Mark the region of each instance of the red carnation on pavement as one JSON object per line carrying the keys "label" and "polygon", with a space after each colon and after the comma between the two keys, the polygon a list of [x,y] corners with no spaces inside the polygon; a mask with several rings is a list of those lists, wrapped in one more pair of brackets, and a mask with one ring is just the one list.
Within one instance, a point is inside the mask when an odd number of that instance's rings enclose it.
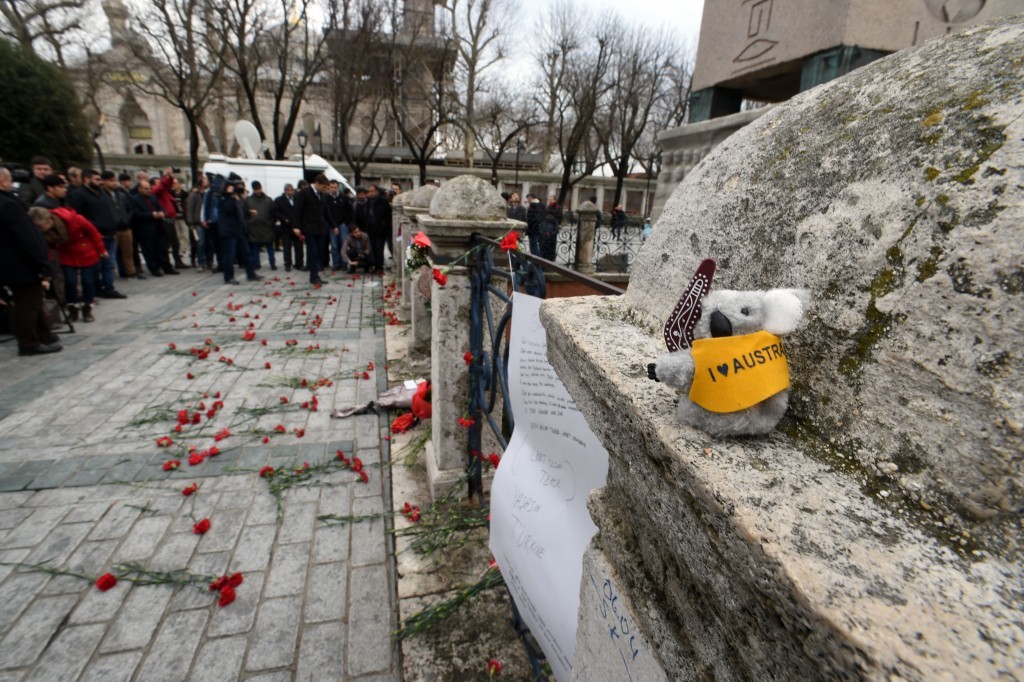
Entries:
{"label": "red carnation on pavement", "polygon": [[268,444],[270,442],[270,438],[266,436],[265,435],[262,439],[262,443],[264,444]]}
{"label": "red carnation on pavement", "polygon": [[416,416],[410,413],[402,414],[394,420],[391,425],[391,431],[394,433],[403,433],[416,424]]}
{"label": "red carnation on pavement", "polygon": [[259,475],[262,478],[275,474],[275,470],[272,466],[266,465],[259,470]]}
{"label": "red carnation on pavement", "polygon": [[496,659],[491,659],[487,661],[487,671],[490,677],[493,677],[501,672],[502,666],[500,662]]}
{"label": "red carnation on pavement", "polygon": [[163,463],[163,470],[166,471],[176,470],[176,469],[180,468],[181,464],[180,460],[168,460]]}
{"label": "red carnation on pavement", "polygon": [[208,518],[205,518],[194,524],[193,529],[193,534],[203,535],[210,529],[211,523]]}
{"label": "red carnation on pavement", "polygon": [[205,458],[202,454],[198,453],[193,453],[188,457],[188,462],[190,466],[195,466],[202,463]]}
{"label": "red carnation on pavement", "polygon": [[419,507],[414,507],[408,516],[408,519],[412,522],[417,524],[420,520],[421,512]]}
{"label": "red carnation on pavement", "polygon": [[446,285],[448,280],[447,276],[435,267],[432,271],[432,276],[434,281],[438,283],[442,287]]}
{"label": "red carnation on pavement", "polygon": [[236,598],[236,593],[233,587],[227,585],[220,590],[220,598],[218,601],[218,607],[224,607],[233,602]]}
{"label": "red carnation on pavement", "polygon": [[187,497],[198,491],[198,484],[194,482],[189,486],[188,486],[182,490],[182,494]]}
{"label": "red carnation on pavement", "polygon": [[214,440],[218,442],[227,438],[231,436],[229,429],[225,427],[219,432],[214,436]]}
{"label": "red carnation on pavement", "polygon": [[173,445],[174,441],[168,436],[164,436],[157,439],[156,444],[160,447],[168,447]]}
{"label": "red carnation on pavement", "polygon": [[261,343],[265,347],[268,343],[267,339],[263,339],[262,338]]}
{"label": "red carnation on pavement", "polygon": [[364,371],[361,373],[361,377],[363,380],[367,380],[370,379],[368,372]]}
{"label": "red carnation on pavement", "polygon": [[267,369],[271,369],[271,363],[269,362],[265,362],[265,368]]}
{"label": "red carnation on pavement", "polygon": [[287,431],[286,427],[282,424],[279,424],[274,427],[274,432],[281,433],[286,433]]}
{"label": "red carnation on pavement", "polygon": [[289,399],[287,397],[283,396],[280,397],[280,402],[281,404],[285,404],[289,403]]}
{"label": "red carnation on pavement", "polygon": [[191,373],[187,373],[187,379],[190,380],[194,379],[194,375]]}
{"label": "red carnation on pavement", "polygon": [[113,588],[117,583],[117,577],[108,572],[98,577],[96,581],[96,586],[101,592],[105,592]]}
{"label": "red carnation on pavement", "polygon": [[518,250],[519,235],[513,230],[508,233],[505,237],[503,237],[500,243],[500,247],[502,251],[506,252]]}
{"label": "red carnation on pavement", "polygon": [[367,473],[363,470],[358,470],[357,472],[361,480],[364,484],[368,483],[368,477]]}
{"label": "red carnation on pavement", "polygon": [[174,343],[169,343],[167,347],[171,350],[176,350],[176,344]]}
{"label": "red carnation on pavement", "polygon": [[357,472],[363,470],[363,463],[359,457],[354,457],[352,461],[352,469]]}
{"label": "red carnation on pavement", "polygon": [[244,340],[249,341],[254,340],[255,336],[255,331],[251,329],[247,329],[242,335]]}
{"label": "red carnation on pavement", "polygon": [[206,454],[211,457],[219,455],[221,452],[218,447],[214,446],[208,450]]}
{"label": "red carnation on pavement", "polygon": [[237,587],[243,583],[243,575],[239,572],[234,573],[228,578],[227,585],[232,588]]}
{"label": "red carnation on pavement", "polygon": [[294,433],[296,437],[301,438],[305,435],[305,430],[300,428],[294,430]]}
{"label": "red carnation on pavement", "polygon": [[369,362],[368,363],[367,368],[369,371],[373,371],[375,368],[375,366],[373,362],[371,361]]}

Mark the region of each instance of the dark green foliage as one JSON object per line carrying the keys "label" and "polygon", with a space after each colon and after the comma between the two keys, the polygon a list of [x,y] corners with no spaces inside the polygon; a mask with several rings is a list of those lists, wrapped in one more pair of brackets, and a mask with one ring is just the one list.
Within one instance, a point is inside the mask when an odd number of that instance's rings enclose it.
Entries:
{"label": "dark green foliage", "polygon": [[33,155],[40,154],[48,156],[57,168],[66,168],[70,165],[87,165],[91,157],[91,142],[87,122],[77,93],[66,75],[57,67],[33,55],[6,41],[0,40],[0,159],[27,164]]}

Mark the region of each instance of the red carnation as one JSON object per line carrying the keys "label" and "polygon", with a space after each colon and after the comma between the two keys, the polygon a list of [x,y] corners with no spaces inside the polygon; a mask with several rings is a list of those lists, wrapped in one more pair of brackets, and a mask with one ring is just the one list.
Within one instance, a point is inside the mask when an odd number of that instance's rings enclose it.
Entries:
{"label": "red carnation", "polygon": [[198,484],[194,482],[189,486],[188,486],[182,490],[182,494],[187,497],[198,491]]}
{"label": "red carnation", "polygon": [[262,442],[263,444],[267,444],[270,442],[270,438],[265,436],[264,438],[263,436]]}
{"label": "red carnation", "polygon": [[490,677],[494,676],[501,672],[502,666],[500,662],[496,659],[491,659],[487,661],[487,671]]}
{"label": "red carnation", "polygon": [[181,463],[179,460],[168,460],[163,463],[163,470],[166,471],[176,470],[180,467]]}
{"label": "red carnation", "polygon": [[202,454],[197,453],[193,453],[188,457],[188,462],[190,466],[195,466],[202,463],[205,458]]}
{"label": "red carnation", "polygon": [[363,463],[359,457],[354,457],[352,461],[352,469],[357,472],[363,470]]}
{"label": "red carnation", "polygon": [[269,362],[265,362],[265,368],[267,369],[271,369],[271,363]]}
{"label": "red carnation", "polygon": [[503,237],[500,243],[500,247],[502,251],[506,252],[518,250],[519,235],[513,230],[508,233],[505,237]]}
{"label": "red carnation", "polygon": [[171,350],[176,350],[176,344],[174,343],[169,343],[167,347]]}
{"label": "red carnation", "polygon": [[363,470],[358,470],[357,472],[363,484],[368,483],[368,477],[367,473]]}
{"label": "red carnation", "polygon": [[96,586],[101,592],[105,592],[113,588],[117,583],[117,577],[108,572],[98,577],[96,581]]}
{"label": "red carnation", "polygon": [[243,575],[239,572],[234,573],[228,578],[227,585],[232,588],[237,587],[243,583]]}
{"label": "red carnation", "polygon": [[447,284],[447,276],[435,267],[432,271],[433,280],[443,287]]}
{"label": "red carnation", "polygon": [[275,473],[275,469],[271,466],[267,465],[262,467],[258,474],[262,478],[273,475]]}
{"label": "red carnation", "polygon": [[467,366],[471,365],[473,360],[473,355],[471,351],[467,351],[464,355],[463,358]]}
{"label": "red carnation", "polygon": [[211,523],[208,518],[205,518],[194,524],[193,529],[193,534],[203,535],[210,529]]}
{"label": "red carnation", "polygon": [[396,418],[391,425],[391,429],[392,433],[403,433],[416,424],[416,416],[410,413],[406,413]]}
{"label": "red carnation", "polygon": [[173,445],[174,441],[168,436],[165,436],[158,438],[156,442],[159,447],[168,447]]}
{"label": "red carnation", "polygon": [[187,373],[187,379],[190,380],[194,379],[194,375],[191,373]]}
{"label": "red carnation", "polygon": [[500,457],[497,453],[492,453],[488,455],[488,459],[493,468],[497,469],[500,461]]}
{"label": "red carnation", "polygon": [[280,398],[280,403],[283,404],[287,404],[289,401],[288,397],[282,396]]}
{"label": "red carnation", "polygon": [[211,457],[219,455],[221,452],[218,447],[214,446],[207,451],[208,456],[212,456]]}
{"label": "red carnation", "polygon": [[287,431],[286,427],[282,424],[279,424],[275,426],[273,430],[278,433],[286,433]]}
{"label": "red carnation", "polygon": [[301,438],[305,435],[305,430],[303,429],[295,429],[294,433],[296,437]]}
{"label": "red carnation", "polygon": [[220,591],[220,598],[218,602],[219,607],[224,607],[233,602],[236,598],[236,594],[234,589],[229,585],[223,587]]}

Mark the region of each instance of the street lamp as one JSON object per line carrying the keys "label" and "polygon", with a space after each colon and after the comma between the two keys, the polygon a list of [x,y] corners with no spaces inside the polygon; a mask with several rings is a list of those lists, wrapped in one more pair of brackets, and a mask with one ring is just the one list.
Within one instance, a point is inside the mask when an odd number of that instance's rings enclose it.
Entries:
{"label": "street lamp", "polygon": [[305,165],[304,152],[308,139],[308,135],[304,130],[300,130],[297,134],[297,138],[302,155],[301,157],[302,161],[302,176],[304,181],[306,178],[306,169]]}
{"label": "street lamp", "polygon": [[520,155],[522,148],[522,138],[517,138],[516,145],[515,179],[514,184],[517,192],[519,192],[519,183],[518,179],[519,171]]}

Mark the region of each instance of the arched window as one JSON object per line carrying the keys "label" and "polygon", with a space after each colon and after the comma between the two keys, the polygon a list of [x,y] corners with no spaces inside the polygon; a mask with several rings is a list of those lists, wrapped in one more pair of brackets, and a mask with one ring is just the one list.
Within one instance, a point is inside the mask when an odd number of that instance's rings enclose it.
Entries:
{"label": "arched window", "polygon": [[148,155],[154,155],[154,148],[151,144],[145,143],[140,143],[133,146],[133,154]]}
{"label": "arched window", "polygon": [[[148,117],[131,94],[129,94],[121,108],[120,115],[122,123],[126,128],[129,144],[139,140],[153,140],[153,132]],[[150,147],[149,153],[153,154],[152,145],[135,145],[136,150],[142,146]],[[134,153],[147,153],[137,151]]]}

